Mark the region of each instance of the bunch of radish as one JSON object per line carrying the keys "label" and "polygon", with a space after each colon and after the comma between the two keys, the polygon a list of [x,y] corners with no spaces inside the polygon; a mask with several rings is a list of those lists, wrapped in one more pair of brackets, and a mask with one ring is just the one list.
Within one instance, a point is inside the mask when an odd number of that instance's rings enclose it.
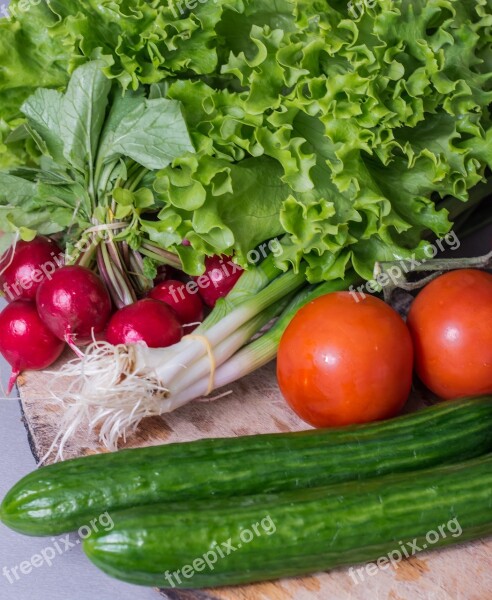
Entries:
{"label": "bunch of radish", "polygon": [[0,285],[9,304],[0,315],[0,352],[13,368],[8,387],[9,394],[20,372],[26,369],[45,369],[60,357],[66,343],[80,355],[78,346],[89,342],[92,336],[103,331],[111,312],[111,302],[107,291],[99,278],[88,269],[78,266],[64,266],[63,253],[56,243],[45,237],[39,237],[30,242],[20,242],[3,256],[0,262]]}
{"label": "bunch of radish", "polygon": [[189,333],[204,319],[204,303],[211,307],[233,287],[241,273],[229,277],[218,274],[217,265],[221,257],[212,257],[208,264],[212,286],[201,287],[191,280],[166,279],[161,272],[157,285],[145,298],[114,312],[110,296],[100,277],[86,267],[74,265],[65,267],[61,249],[52,239],[37,236],[32,242],[20,242],[0,259],[0,287],[9,305],[0,314],[0,352],[13,368],[7,389],[10,394],[19,374],[26,369],[43,370],[58,360],[67,344],[80,358],[84,353],[79,349],[96,339],[105,339],[112,345],[142,343],[151,348],[167,347],[180,341],[184,333]]}

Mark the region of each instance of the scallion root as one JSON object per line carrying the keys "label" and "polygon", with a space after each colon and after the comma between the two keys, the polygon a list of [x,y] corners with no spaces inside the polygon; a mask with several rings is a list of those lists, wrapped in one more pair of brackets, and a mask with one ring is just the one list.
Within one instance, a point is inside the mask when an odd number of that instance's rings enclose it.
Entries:
{"label": "scallion root", "polygon": [[[99,439],[109,450],[116,450],[118,439],[134,432],[143,418],[162,414],[162,400],[167,397],[168,391],[157,378],[153,370],[144,369],[138,366],[145,363],[144,356],[149,349],[144,345],[113,346],[105,342],[95,342],[88,347],[82,360],[75,359],[67,363],[57,372],[53,372],[52,398],[62,406],[64,411],[60,428],[60,432],[53,443],[50,453],[58,446],[57,459],[63,459],[63,449],[68,441],[81,426],[89,426],[90,430],[99,429]],[[68,379],[71,383],[61,391],[62,385]]]}

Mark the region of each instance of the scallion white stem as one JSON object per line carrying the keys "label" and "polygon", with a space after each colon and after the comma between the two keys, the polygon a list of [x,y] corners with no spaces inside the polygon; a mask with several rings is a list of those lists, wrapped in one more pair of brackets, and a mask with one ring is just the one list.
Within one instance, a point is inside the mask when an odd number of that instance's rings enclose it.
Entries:
{"label": "scallion white stem", "polygon": [[[305,283],[304,272],[296,273],[289,271],[276,279],[267,287],[253,297],[239,305],[220,321],[201,334],[206,337],[213,349],[223,341],[230,336],[239,328],[269,307],[300,287]],[[161,369],[157,367],[155,375],[160,381],[166,381],[166,386],[172,386],[173,380],[182,370],[182,365],[189,365],[205,355],[207,351],[203,343],[195,340],[195,344],[187,344],[181,349],[178,344],[174,347],[174,365],[167,364]]]}
{"label": "scallion white stem", "polygon": [[[287,301],[274,304],[239,328],[216,346],[214,347],[213,352],[215,365],[220,367],[221,364],[251,340],[252,336],[279,314],[287,306]],[[172,395],[179,394],[201,379],[206,379],[207,390],[210,382],[211,366],[211,362],[209,356],[204,356],[190,366],[186,366],[180,376],[176,377],[172,385],[170,391]]]}

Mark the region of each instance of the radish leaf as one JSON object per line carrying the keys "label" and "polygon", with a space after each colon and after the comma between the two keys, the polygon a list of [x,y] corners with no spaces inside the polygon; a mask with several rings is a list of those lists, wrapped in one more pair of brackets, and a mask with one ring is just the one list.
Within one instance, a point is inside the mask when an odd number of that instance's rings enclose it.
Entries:
{"label": "radish leaf", "polygon": [[116,118],[110,116],[109,127],[103,134],[101,154],[105,162],[111,161],[120,156],[126,156],[131,158],[148,169],[161,169],[169,165],[173,159],[186,153],[194,151],[181,110],[180,103],[175,101],[162,98],[150,100],[143,97],[132,97],[131,100],[122,100],[118,103],[128,105],[130,112],[114,111],[122,119],[115,125]]}
{"label": "radish leaf", "polygon": [[108,97],[111,87],[111,82],[102,74],[101,67],[103,63],[95,61],[78,68],[73,74],[63,100],[62,112],[60,116],[60,131],[64,141],[64,155],[67,161],[82,173],[91,172],[94,165],[100,134],[105,118],[105,113],[108,102]]}

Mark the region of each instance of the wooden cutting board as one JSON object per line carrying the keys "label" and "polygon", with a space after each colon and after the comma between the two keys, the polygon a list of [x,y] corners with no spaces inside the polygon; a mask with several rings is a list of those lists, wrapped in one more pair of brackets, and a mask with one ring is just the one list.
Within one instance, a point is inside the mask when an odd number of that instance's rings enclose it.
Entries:
{"label": "wooden cutting board", "polygon": [[[492,538],[435,552],[422,553],[370,576],[366,572],[363,581],[354,582],[355,574],[347,569],[339,569],[307,577],[275,581],[254,585],[197,591],[159,590],[162,596],[171,600],[436,600],[492,600]],[[228,437],[253,434],[304,430],[308,427],[285,405],[276,383],[274,363],[230,387],[232,394],[215,401],[197,401],[165,417],[147,419],[136,434],[120,447],[136,447],[211,437]],[[21,404],[33,454],[38,459],[47,452],[58,430],[60,407],[51,403],[48,393],[54,377],[44,373],[27,373],[19,381]],[[84,432],[66,448],[66,458],[102,452],[95,435]],[[419,394],[415,393],[407,408],[412,411],[427,400]]]}

